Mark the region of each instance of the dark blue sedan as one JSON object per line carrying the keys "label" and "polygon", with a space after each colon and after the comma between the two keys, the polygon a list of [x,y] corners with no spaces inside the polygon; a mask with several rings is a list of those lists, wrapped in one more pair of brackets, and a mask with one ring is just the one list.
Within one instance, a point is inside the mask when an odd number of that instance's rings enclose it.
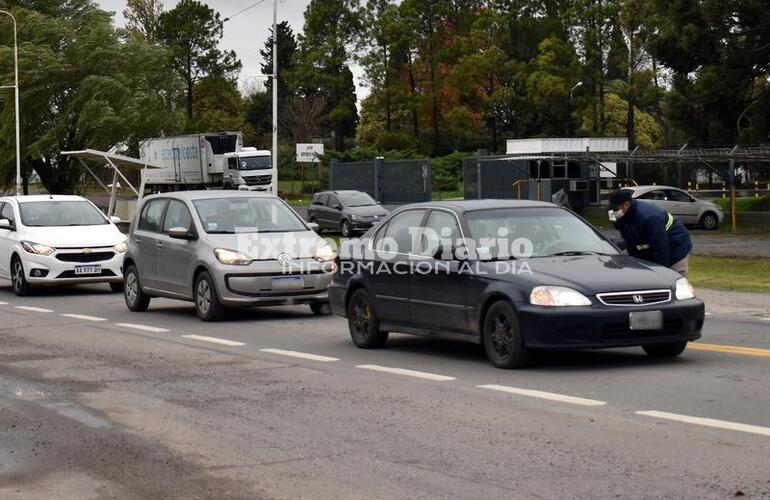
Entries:
{"label": "dark blue sedan", "polygon": [[640,346],[652,357],[676,357],[686,348],[687,342],[700,338],[704,317],[704,304],[696,298],[687,279],[667,268],[625,255],[584,220],[569,211],[545,202],[483,200],[416,204],[402,207],[358,240],[348,241],[341,249],[329,295],[333,312],[348,319],[352,342],[362,348],[384,347],[391,331],[482,343],[491,362],[499,368],[513,368],[528,365],[535,350]]}

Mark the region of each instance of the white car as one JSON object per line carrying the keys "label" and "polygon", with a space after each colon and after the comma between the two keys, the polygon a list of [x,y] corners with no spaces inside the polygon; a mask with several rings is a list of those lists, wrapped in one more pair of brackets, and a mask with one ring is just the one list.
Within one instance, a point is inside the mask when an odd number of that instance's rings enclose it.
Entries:
{"label": "white car", "polygon": [[623,188],[632,191],[632,198],[648,201],[667,211],[686,225],[698,226],[704,229],[711,230],[717,229],[723,220],[724,214],[720,207],[711,201],[697,199],[684,190],[669,186],[634,186]]}
{"label": "white car", "polygon": [[115,220],[108,219],[93,203],[79,196],[47,195],[37,195],[0,198],[0,277],[11,280],[14,292],[21,296],[29,294],[33,285],[64,285],[88,283],[109,283],[114,291],[122,290],[122,269],[124,254],[127,248],[126,237],[115,225]]}

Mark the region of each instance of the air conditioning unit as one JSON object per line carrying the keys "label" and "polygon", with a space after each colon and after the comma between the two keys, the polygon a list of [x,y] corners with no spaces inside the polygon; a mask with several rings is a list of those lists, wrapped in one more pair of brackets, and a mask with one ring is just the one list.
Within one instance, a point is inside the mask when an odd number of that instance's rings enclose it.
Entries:
{"label": "air conditioning unit", "polygon": [[569,188],[570,192],[583,192],[588,191],[589,188],[588,181],[582,180],[571,180]]}

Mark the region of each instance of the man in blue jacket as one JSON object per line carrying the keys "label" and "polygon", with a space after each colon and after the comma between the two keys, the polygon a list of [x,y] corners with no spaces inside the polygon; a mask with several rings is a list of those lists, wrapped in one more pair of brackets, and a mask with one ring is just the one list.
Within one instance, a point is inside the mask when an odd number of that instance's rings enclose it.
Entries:
{"label": "man in blue jacket", "polygon": [[629,255],[668,267],[687,277],[688,265],[687,257],[692,249],[692,244],[687,230],[679,220],[674,219],[672,215],[652,203],[632,198],[632,191],[625,189],[614,190],[610,195],[610,207],[615,220],[615,225],[626,242]]}

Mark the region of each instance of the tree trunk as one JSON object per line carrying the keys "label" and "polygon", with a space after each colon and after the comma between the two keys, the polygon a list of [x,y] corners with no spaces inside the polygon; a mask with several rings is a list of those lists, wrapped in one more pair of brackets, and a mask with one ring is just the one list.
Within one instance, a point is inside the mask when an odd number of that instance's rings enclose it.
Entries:
{"label": "tree trunk", "polygon": [[408,66],[410,89],[410,98],[412,120],[413,134],[416,140],[419,138],[419,122],[416,104],[414,100],[416,92],[416,82],[413,69],[412,57],[410,52],[408,52]]}

